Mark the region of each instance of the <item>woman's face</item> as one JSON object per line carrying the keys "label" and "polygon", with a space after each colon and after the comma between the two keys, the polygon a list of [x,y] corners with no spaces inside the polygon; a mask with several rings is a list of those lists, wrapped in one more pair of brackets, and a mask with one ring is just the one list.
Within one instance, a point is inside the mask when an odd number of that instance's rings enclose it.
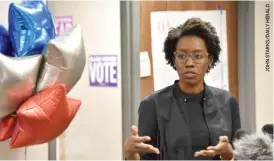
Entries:
{"label": "woman's face", "polygon": [[205,74],[207,71],[211,63],[211,59],[208,55],[208,53],[205,42],[202,38],[195,36],[185,36],[180,39],[179,40],[176,49],[174,53],[174,60],[177,72],[180,78],[180,80],[190,85],[195,85],[201,83],[203,83]]}

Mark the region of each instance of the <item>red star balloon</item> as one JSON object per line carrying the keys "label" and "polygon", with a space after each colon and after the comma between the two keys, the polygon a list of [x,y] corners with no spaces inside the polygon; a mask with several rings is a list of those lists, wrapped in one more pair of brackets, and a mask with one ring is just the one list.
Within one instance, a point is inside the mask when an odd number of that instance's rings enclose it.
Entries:
{"label": "red star balloon", "polygon": [[16,126],[13,132],[12,137],[10,148],[14,148],[23,147],[38,144],[42,144],[48,142],[62,134],[69,125],[76,114],[81,104],[82,101],[68,98],[67,99],[65,85],[58,84],[47,88],[29,99],[19,108],[16,114],[17,118]]}

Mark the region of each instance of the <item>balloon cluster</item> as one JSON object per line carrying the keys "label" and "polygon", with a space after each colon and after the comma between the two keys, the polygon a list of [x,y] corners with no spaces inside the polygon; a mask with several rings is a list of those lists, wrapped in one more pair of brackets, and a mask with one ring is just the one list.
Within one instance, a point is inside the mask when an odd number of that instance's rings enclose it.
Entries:
{"label": "balloon cluster", "polygon": [[0,24],[0,142],[11,138],[10,147],[15,148],[45,143],[59,136],[70,124],[77,112],[81,104],[80,100],[68,98],[67,94],[79,80],[84,70],[86,60],[83,39],[80,25],[75,25],[61,35],[56,36],[54,25],[51,15],[46,5],[43,1],[24,1],[19,4],[11,3],[9,7],[8,20],[8,30]]}

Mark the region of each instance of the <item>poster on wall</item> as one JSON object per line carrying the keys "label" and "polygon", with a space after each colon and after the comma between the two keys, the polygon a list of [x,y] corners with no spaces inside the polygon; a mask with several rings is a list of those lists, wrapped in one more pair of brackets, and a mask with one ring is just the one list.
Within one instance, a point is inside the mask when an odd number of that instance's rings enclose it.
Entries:
{"label": "poster on wall", "polygon": [[220,39],[222,51],[220,55],[220,62],[205,76],[205,81],[208,85],[228,90],[229,89],[228,78],[228,67],[227,44],[227,38],[226,15],[226,10],[214,10],[212,11],[167,11],[151,12],[151,22],[152,54],[153,62],[154,84],[154,89],[159,90],[174,83],[174,80],[178,79],[177,72],[170,66],[166,64],[165,55],[163,52],[163,47],[164,41],[167,36],[169,29],[177,26],[184,23],[188,19],[194,17],[198,17],[205,21],[209,21],[216,29],[218,35]]}
{"label": "poster on wall", "polygon": [[90,86],[112,87],[117,87],[117,81],[118,83],[117,77],[118,70],[117,72],[117,64],[118,62],[117,55],[91,55],[90,54],[88,63],[89,75],[89,82]]}
{"label": "poster on wall", "polygon": [[71,16],[56,16],[54,22],[55,22],[55,26],[56,36],[58,36],[73,26],[73,17]]}

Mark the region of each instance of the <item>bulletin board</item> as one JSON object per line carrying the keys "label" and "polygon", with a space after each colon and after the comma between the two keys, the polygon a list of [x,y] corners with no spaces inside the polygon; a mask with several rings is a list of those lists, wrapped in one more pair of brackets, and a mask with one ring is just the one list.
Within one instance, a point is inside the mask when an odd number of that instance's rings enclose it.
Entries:
{"label": "bulletin board", "polygon": [[152,68],[153,68],[152,50],[151,43],[151,23],[150,16],[151,12],[158,11],[176,11],[199,10],[217,10],[221,7],[222,9],[226,11],[227,36],[228,70],[228,78],[229,90],[236,99],[238,99],[238,44],[237,37],[238,33],[237,26],[237,2],[231,1],[216,1],[212,2],[186,1],[182,2],[176,1],[140,1],[140,40],[141,52],[147,51],[150,59],[151,69],[151,76],[147,77],[141,78],[141,98],[143,98],[154,91],[154,77]]}

